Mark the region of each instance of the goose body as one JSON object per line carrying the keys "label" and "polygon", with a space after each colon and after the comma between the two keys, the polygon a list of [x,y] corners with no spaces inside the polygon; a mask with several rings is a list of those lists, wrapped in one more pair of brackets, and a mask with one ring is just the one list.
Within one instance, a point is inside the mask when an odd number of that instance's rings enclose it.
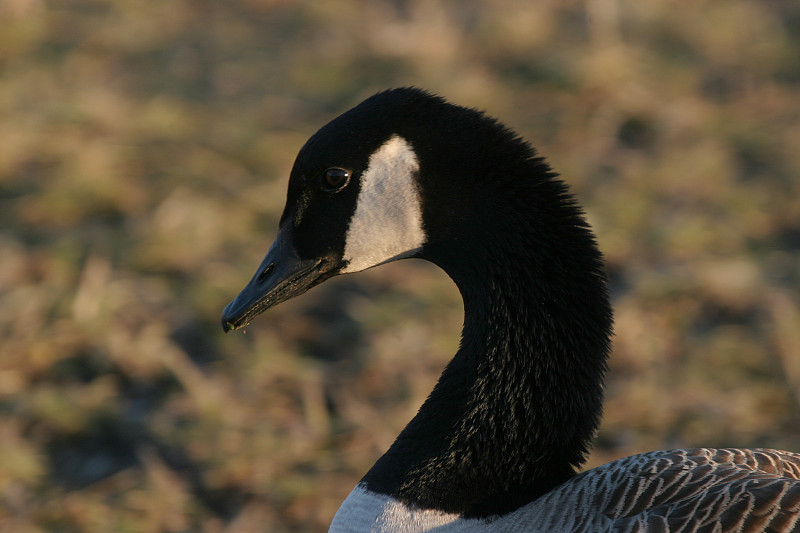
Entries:
{"label": "goose body", "polygon": [[797,487],[800,476],[800,455],[771,450],[685,449],[644,453],[617,460],[575,476],[539,498],[506,515],[469,519],[456,514],[418,508],[400,503],[386,495],[373,493],[361,485],[356,488],[338,511],[331,528],[335,532],[359,531],[405,533],[432,531],[439,533],[562,532],[576,533],[595,532],[763,532],[799,531],[800,496]]}
{"label": "goose body", "polygon": [[355,272],[401,258],[419,257],[437,264],[454,280],[464,299],[465,317],[460,347],[418,413],[345,500],[333,520],[331,531],[436,532],[586,532],[619,531],[800,532],[800,455],[772,450],[673,450],[639,454],[578,474],[600,419],[612,320],[602,258],[581,210],[560,179],[527,143],[492,118],[411,87],[378,93],[323,127],[301,149],[290,175],[287,202],[276,239],[250,282],[222,313],[225,331],[246,325],[261,312],[338,274]]}

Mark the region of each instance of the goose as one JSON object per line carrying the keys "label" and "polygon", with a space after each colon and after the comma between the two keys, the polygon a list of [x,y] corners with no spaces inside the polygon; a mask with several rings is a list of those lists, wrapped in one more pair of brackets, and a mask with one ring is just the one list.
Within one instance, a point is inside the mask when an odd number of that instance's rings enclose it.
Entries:
{"label": "goose", "polygon": [[290,174],[287,198],[276,238],[251,280],[222,312],[223,330],[242,328],[262,312],[337,275],[356,272],[403,258],[421,258],[440,266],[456,284],[464,301],[464,321],[460,346],[419,411],[343,502],[330,525],[331,532],[744,532],[800,532],[800,454],[766,449],[683,449],[649,452],[627,457],[579,473],[600,420],[613,322],[602,257],[584,214],[568,187],[526,141],[495,119],[477,110],[458,106],[418,88],[400,88],[377,93],[321,128],[300,150]]}

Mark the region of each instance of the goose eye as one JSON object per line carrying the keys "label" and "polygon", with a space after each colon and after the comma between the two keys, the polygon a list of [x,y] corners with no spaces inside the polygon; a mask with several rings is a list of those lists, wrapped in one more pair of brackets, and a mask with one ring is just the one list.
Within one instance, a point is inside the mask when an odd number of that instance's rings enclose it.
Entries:
{"label": "goose eye", "polygon": [[339,168],[329,168],[322,173],[321,180],[321,188],[327,192],[337,192],[341,190],[349,183],[350,173],[346,170]]}

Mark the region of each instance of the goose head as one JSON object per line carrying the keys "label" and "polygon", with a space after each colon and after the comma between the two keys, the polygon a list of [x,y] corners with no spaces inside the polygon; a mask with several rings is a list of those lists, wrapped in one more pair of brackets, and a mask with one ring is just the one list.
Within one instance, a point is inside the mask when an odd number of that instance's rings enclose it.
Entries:
{"label": "goose head", "polygon": [[[452,244],[454,227],[464,234],[475,225],[474,208],[481,199],[480,190],[465,184],[479,177],[470,152],[480,149],[480,139],[473,135],[473,142],[464,144],[465,134],[484,118],[476,112],[448,104],[442,99],[416,89],[398,89],[378,94],[332,121],[311,137],[299,153],[291,171],[286,205],[280,220],[277,237],[248,284],[224,310],[222,324],[225,331],[242,327],[263,311],[299,294],[335,275],[355,272],[402,258],[447,256],[439,242]],[[443,133],[457,138],[442,138]]]}

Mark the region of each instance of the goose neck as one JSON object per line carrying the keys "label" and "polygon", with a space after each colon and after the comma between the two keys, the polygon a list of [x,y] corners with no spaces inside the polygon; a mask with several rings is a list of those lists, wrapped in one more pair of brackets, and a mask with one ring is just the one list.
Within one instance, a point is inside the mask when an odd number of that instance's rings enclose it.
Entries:
{"label": "goose neck", "polygon": [[488,516],[512,511],[570,478],[583,460],[600,419],[611,319],[600,257],[580,216],[573,228],[586,246],[580,257],[546,256],[556,243],[534,242],[522,224],[504,234],[502,239],[428,252],[428,258],[438,264],[454,279],[464,299],[465,317],[461,345],[426,402],[389,450],[364,479],[368,488],[390,494],[409,504],[472,516]]}

